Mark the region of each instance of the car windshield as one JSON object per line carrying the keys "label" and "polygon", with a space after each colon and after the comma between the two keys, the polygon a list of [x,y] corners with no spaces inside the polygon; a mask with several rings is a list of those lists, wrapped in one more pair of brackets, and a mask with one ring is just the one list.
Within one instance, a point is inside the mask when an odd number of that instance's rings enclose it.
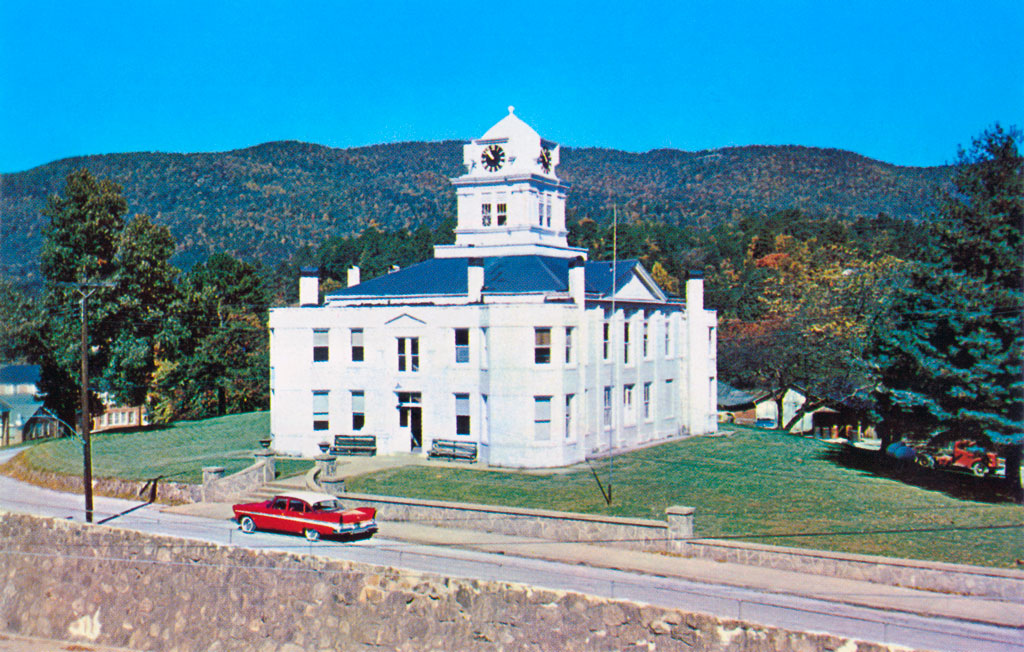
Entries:
{"label": "car windshield", "polygon": [[341,504],[336,500],[324,500],[313,505],[313,511],[337,511],[341,510]]}

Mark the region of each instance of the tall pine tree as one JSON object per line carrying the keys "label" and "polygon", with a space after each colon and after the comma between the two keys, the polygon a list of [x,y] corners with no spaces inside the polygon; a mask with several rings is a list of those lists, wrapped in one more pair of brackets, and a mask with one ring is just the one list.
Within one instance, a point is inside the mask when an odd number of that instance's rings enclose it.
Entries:
{"label": "tall pine tree", "polygon": [[961,151],[951,190],[946,193],[934,226],[934,247],[928,259],[912,270],[908,285],[896,295],[891,328],[885,330],[877,343],[872,360],[880,375],[876,398],[884,443],[898,437],[972,438],[1007,446],[1007,481],[1020,496],[1020,454],[1024,433],[1024,369],[1021,364],[1024,333],[1024,164],[1020,150],[1020,131],[1005,130],[997,125],[977,138],[969,151]]}

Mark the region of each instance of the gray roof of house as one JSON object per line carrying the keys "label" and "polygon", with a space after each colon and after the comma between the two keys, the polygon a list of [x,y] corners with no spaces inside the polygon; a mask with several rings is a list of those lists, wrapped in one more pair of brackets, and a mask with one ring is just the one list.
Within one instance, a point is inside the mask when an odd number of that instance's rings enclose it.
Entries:
{"label": "gray roof of house", "polygon": [[9,418],[12,423],[20,416],[23,422],[35,415],[44,405],[42,401],[37,400],[34,396],[27,394],[17,394],[13,395],[6,395],[0,396],[0,412],[8,411],[11,413]]}
{"label": "gray roof of house", "polygon": [[0,384],[38,384],[40,377],[40,369],[39,365],[21,364],[0,365]]}
{"label": "gray roof of house", "polygon": [[[353,286],[329,293],[327,297],[368,296],[463,295],[467,293],[467,278],[468,258],[434,258]],[[497,294],[552,292],[568,292],[569,259],[530,255],[483,258],[484,274],[484,291]],[[588,294],[597,294],[603,297],[612,295],[612,262],[585,262],[585,289]],[[640,264],[635,260],[624,260],[617,263],[615,291],[620,290],[631,279],[633,269]]]}
{"label": "gray roof of house", "polygon": [[736,388],[723,381],[719,380],[717,384],[717,405],[721,408],[730,408],[753,407],[755,400],[755,395],[745,391]]}

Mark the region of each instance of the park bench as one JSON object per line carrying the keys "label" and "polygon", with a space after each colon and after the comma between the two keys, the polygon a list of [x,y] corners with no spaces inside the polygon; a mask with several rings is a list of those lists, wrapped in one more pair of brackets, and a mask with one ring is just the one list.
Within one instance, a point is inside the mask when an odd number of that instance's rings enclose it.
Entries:
{"label": "park bench", "polygon": [[476,442],[462,442],[453,440],[437,439],[433,440],[431,448],[428,453],[428,457],[433,458],[446,458],[452,460],[476,462],[478,449]]}
{"label": "park bench", "polygon": [[363,454],[375,456],[377,451],[376,436],[372,435],[336,435],[334,439],[334,443],[331,448],[331,452],[336,455],[354,455]]}

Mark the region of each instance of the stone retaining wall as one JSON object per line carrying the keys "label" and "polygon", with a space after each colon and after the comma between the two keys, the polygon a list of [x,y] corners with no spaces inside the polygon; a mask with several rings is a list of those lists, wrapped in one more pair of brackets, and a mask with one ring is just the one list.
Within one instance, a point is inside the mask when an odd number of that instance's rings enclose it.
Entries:
{"label": "stone retaining wall", "polygon": [[684,556],[791,571],[866,581],[938,592],[1009,600],[1024,603],[1024,571],[944,563],[765,545],[752,543],[714,540],[692,540],[682,545],[681,552]]}
{"label": "stone retaining wall", "polygon": [[201,493],[201,501],[206,502],[228,502],[254,490],[264,484],[274,480],[276,473],[276,463],[272,451],[260,450],[255,452],[255,463],[249,467],[229,476],[223,476],[224,467],[203,467],[203,483]]}
{"label": "stone retaining wall", "polygon": [[719,652],[825,651],[878,652],[892,648],[821,634],[799,633],[699,614],[503,583],[457,579],[303,555],[244,549],[24,515],[0,513],[0,630],[20,635],[162,652],[199,650],[218,651],[300,652],[304,650],[565,650],[676,650]]}
{"label": "stone retaining wall", "polygon": [[[353,493],[340,493],[339,497],[345,506],[366,505],[378,509],[378,519],[386,521],[413,522],[428,525],[571,542],[602,544],[631,549],[662,552],[673,550],[668,523],[663,521],[594,515],[543,510],[424,500]],[[692,536],[692,512],[676,507],[679,523],[674,530],[677,536],[686,536],[688,522],[688,533]]]}

